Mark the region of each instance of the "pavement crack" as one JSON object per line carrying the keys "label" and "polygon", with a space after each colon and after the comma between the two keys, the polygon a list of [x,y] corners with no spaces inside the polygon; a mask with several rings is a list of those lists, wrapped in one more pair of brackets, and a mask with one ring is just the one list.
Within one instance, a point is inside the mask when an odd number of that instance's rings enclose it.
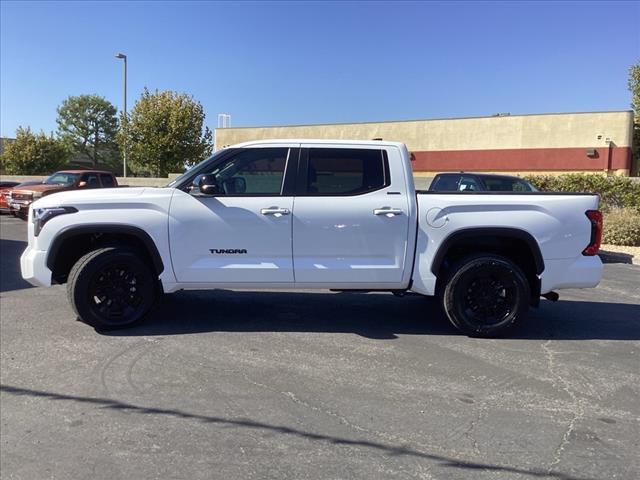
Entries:
{"label": "pavement crack", "polygon": [[[293,392],[279,390],[253,380],[245,373],[235,372],[240,374],[245,380],[253,385],[284,396],[293,402],[303,407],[326,416],[329,416],[338,420],[338,422],[359,433],[372,436],[377,437],[386,441],[407,446],[412,443],[417,447],[427,451],[429,450],[438,449],[438,445],[428,445],[423,443],[413,442],[401,437],[376,430],[372,430],[353,423],[341,415],[330,410],[313,405],[301,399]],[[416,478],[433,478],[427,466],[427,469],[423,468],[419,473],[408,473]]]}
{"label": "pavement crack", "polygon": [[479,447],[474,431],[479,422],[481,421],[485,414],[485,409],[479,408],[476,415],[474,419],[471,420],[467,429],[462,435],[471,441],[473,449],[476,455],[481,456],[482,454]]}
{"label": "pavement crack", "polygon": [[[558,446],[553,453],[552,460],[548,467],[548,473],[551,473],[556,466],[560,463],[564,450],[569,444],[576,425],[584,416],[585,410],[583,402],[576,394],[569,383],[558,371],[555,359],[556,353],[550,348],[551,340],[548,340],[540,345],[547,359],[548,369],[552,376],[552,383],[556,388],[565,392],[571,399],[573,406],[572,411],[572,415],[568,423],[562,438]],[[554,382],[553,378],[557,379]]]}

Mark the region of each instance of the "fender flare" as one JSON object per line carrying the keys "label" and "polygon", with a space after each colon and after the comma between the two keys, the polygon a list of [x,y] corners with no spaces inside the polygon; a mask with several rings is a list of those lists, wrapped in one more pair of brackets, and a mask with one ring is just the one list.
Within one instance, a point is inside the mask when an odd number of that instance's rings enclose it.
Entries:
{"label": "fender flare", "polygon": [[532,252],[537,274],[540,275],[544,270],[544,261],[537,241],[531,234],[521,229],[505,227],[482,227],[478,228],[468,228],[455,231],[445,238],[438,249],[431,264],[431,271],[436,277],[447,253],[453,244],[460,240],[475,239],[486,237],[495,237],[520,240],[525,242]]}
{"label": "fender flare", "polygon": [[115,224],[106,224],[98,223],[96,224],[85,224],[76,226],[72,225],[64,228],[60,230],[51,243],[47,257],[46,262],[47,267],[53,271],[55,260],[60,249],[66,240],[78,235],[89,234],[121,234],[132,235],[141,241],[147,250],[153,263],[155,271],[159,276],[164,270],[164,264],[154,241],[149,234],[140,228],[131,225]]}

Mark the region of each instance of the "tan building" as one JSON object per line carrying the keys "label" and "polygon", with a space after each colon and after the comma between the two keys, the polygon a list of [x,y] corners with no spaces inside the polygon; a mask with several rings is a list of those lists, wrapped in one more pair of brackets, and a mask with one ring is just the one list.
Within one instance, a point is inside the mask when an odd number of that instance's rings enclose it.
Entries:
{"label": "tan building", "polygon": [[282,138],[363,139],[381,138],[388,140],[405,142],[415,156],[414,171],[427,174],[443,171],[492,171],[526,173],[581,171],[587,172],[606,171],[628,176],[631,166],[631,148],[633,125],[633,111],[615,111],[611,112],[569,113],[522,115],[501,115],[488,117],[339,124],[228,128],[216,129],[216,149],[237,143],[254,140]]}

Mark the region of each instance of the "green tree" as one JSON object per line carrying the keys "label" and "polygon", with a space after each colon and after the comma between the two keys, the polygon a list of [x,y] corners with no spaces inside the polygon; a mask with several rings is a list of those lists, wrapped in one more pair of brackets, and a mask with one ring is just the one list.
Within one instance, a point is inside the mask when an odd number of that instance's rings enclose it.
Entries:
{"label": "green tree", "polygon": [[108,100],[97,95],[69,96],[57,109],[58,134],[74,154],[83,155],[91,159],[94,169],[100,164],[113,166],[119,162],[116,138],[118,127],[117,110]]}
{"label": "green tree", "polygon": [[635,175],[640,175],[640,61],[638,61],[629,68],[629,72],[628,87],[631,93],[631,106],[634,112],[633,152],[633,157],[632,170]]}
{"label": "green tree", "polygon": [[123,118],[117,140],[122,150],[126,149],[128,153],[128,165],[133,171],[146,172],[163,177],[170,173],[182,172],[185,168],[198,162],[211,154],[213,147],[211,130],[204,126],[205,113],[201,104],[188,95],[171,91],[151,92],[146,88],[130,112],[128,118]]}
{"label": "green tree", "polygon": [[42,132],[35,134],[28,128],[19,127],[16,132],[16,140],[6,145],[2,158],[2,164],[7,173],[22,175],[43,175],[48,174],[62,167],[70,157],[70,152],[65,144],[52,136],[47,136]]}

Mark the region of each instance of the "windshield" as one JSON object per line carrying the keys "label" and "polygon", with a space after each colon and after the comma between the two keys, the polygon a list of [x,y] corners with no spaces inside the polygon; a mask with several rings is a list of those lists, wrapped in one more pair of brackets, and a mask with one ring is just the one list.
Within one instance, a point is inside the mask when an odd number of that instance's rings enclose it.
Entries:
{"label": "windshield", "polygon": [[78,178],[79,178],[80,174],[69,173],[63,172],[56,172],[49,177],[42,183],[49,185],[57,185],[70,186],[74,184]]}
{"label": "windshield", "polygon": [[226,149],[221,149],[213,154],[211,157],[209,157],[195,165],[189,168],[182,174],[165,186],[168,187],[173,187],[188,177],[196,171],[202,166],[206,163],[216,158],[222,154]]}

